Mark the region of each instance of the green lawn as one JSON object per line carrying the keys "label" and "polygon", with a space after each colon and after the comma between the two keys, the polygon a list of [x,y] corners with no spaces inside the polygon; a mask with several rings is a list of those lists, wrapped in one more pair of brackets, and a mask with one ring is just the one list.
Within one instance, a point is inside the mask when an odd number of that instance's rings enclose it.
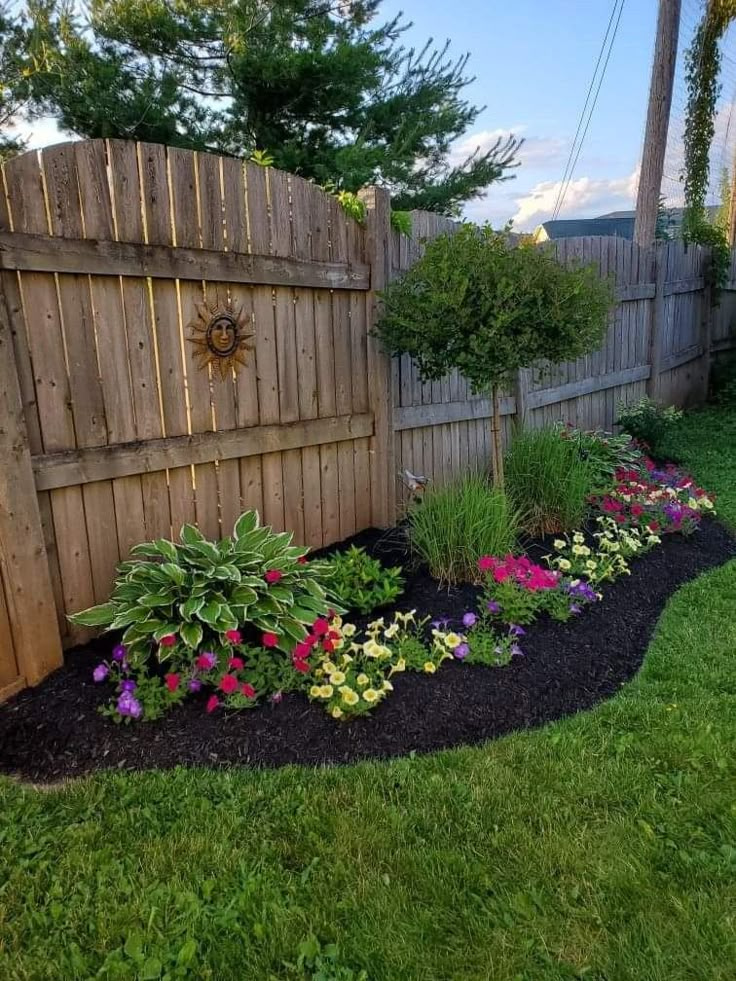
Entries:
{"label": "green lawn", "polygon": [[[585,715],[476,748],[393,762],[319,771],[294,768],[271,773],[178,771],[165,774],[108,774],[55,790],[31,790],[0,780],[0,975],[2,979],[180,977],[226,979],[274,978],[369,979],[555,979],[584,977],[600,981],[734,979],[736,966],[736,562],[685,587],[669,604],[641,675],[614,700]],[[710,411],[686,418],[673,442],[703,483],[718,492],[721,515],[736,525],[736,411]]]}

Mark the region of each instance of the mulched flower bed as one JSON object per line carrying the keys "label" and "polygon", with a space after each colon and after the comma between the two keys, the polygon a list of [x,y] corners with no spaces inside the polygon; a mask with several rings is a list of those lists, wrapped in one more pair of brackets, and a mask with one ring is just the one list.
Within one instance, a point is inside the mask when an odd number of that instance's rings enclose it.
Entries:
{"label": "mulched flower bed", "polygon": [[[718,522],[706,519],[697,533],[687,539],[674,535],[632,564],[632,574],[606,586],[604,600],[565,624],[542,618],[526,629],[523,654],[506,667],[488,668],[447,661],[436,675],[409,673],[394,678],[395,694],[370,715],[337,726],[319,706],[298,695],[286,695],[280,703],[238,712],[208,714],[202,709],[206,696],[192,698],[158,721],[133,726],[117,725],[98,714],[98,707],[109,699],[109,692],[92,682],[92,668],[109,653],[114,640],[106,637],[68,653],[66,664],[35,689],[26,690],[0,708],[0,771],[38,782],[49,782],[111,768],[136,770],[187,765],[230,765],[273,767],[288,764],[342,764],[369,758],[386,758],[482,742],[516,730],[537,726],[590,707],[616,693],[639,669],[665,602],[682,584],[736,556],[736,542]],[[458,619],[475,605],[478,590],[472,587],[443,590],[422,570],[406,570],[407,587],[396,608]],[[408,563],[399,535],[367,531],[351,539],[388,563]],[[526,550],[531,556],[544,554],[539,544]],[[360,624],[370,618],[350,618]]]}

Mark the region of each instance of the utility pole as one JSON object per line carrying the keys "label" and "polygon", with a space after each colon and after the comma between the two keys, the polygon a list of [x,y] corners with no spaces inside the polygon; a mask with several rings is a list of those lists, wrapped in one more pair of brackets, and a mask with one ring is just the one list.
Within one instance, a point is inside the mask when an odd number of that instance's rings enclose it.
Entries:
{"label": "utility pole", "polygon": [[634,240],[639,246],[648,247],[654,242],[670,114],[680,20],[681,0],[659,0],[659,8],[654,56],[651,78],[644,144],[636,208]]}

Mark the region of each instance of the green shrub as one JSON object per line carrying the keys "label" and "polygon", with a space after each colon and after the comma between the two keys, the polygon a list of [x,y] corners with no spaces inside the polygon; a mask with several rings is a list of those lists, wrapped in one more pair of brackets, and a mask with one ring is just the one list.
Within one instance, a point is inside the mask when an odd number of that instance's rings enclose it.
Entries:
{"label": "green shrub", "polygon": [[334,552],[325,562],[326,572],[325,583],[330,593],[347,609],[367,614],[378,607],[392,603],[403,591],[403,581],[400,567],[386,568],[379,560],[369,556],[363,548],[352,546],[346,552]]}
{"label": "green shrub", "polygon": [[644,397],[634,404],[620,406],[617,424],[633,437],[647,446],[653,455],[658,455],[662,448],[664,441],[670,432],[673,426],[682,416],[682,411],[673,406],[665,407],[660,406],[650,398]]}
{"label": "green shrub", "polygon": [[195,526],[183,526],[178,544],[164,539],[138,545],[132,551],[132,559],[121,564],[110,601],[69,617],[76,624],[124,631],[123,641],[132,665],[143,665],[155,651],[160,661],[170,661],[178,667],[193,660],[199,650],[216,650],[231,642],[233,632],[244,631],[243,641],[260,643],[263,635],[269,635],[267,645],[289,654],[304,637],[315,618],[326,615],[329,604],[323,584],[325,571],[322,562],[305,563],[306,548],[292,546],[292,533],[274,533],[270,527],[261,527],[256,511],[247,511],[236,521],[233,536],[214,543],[206,540]]}
{"label": "green shrub", "polygon": [[581,524],[594,483],[594,470],[581,455],[576,442],[563,438],[557,427],[547,427],[537,430],[522,430],[517,432],[505,459],[507,490],[515,508],[519,511],[524,529],[531,535],[542,535],[571,529]]}
{"label": "green shrub", "polygon": [[411,547],[427,564],[433,576],[443,582],[452,583],[478,580],[478,558],[485,554],[498,555],[505,554],[515,546],[520,518],[502,489],[491,487],[487,479],[480,475],[472,475],[441,488],[428,488],[421,501],[411,505],[408,514]]}
{"label": "green shrub", "polygon": [[593,431],[584,431],[560,425],[559,430],[562,437],[575,445],[580,458],[587,462],[592,472],[594,489],[608,489],[613,481],[616,469],[630,467],[640,459],[642,453],[631,443],[631,437],[627,432],[617,435],[599,430]]}

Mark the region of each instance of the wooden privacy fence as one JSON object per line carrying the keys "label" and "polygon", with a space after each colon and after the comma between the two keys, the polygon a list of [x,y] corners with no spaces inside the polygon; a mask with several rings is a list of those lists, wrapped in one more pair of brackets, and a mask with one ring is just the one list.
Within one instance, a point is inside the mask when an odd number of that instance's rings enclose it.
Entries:
{"label": "wooden privacy fence", "polygon": [[[108,598],[116,566],[141,540],[176,535],[183,522],[194,522],[211,538],[228,533],[241,510],[256,507],[266,522],[314,546],[326,545],[371,525],[388,526],[396,518],[397,472],[405,468],[439,482],[488,462],[489,400],[472,395],[457,372],[440,382],[422,383],[408,357],[391,362],[371,337],[377,291],[417,259],[426,240],[455,227],[445,218],[416,212],[411,239],[391,229],[387,192],[367,188],[365,225],[347,218],[336,199],[298,177],[215,155],[120,141],[84,141],[26,154],[5,163],[0,198],[0,453],[0,698],[40,679],[61,662],[61,649],[88,636],[67,623],[67,614]],[[514,417],[535,426],[561,418],[588,427],[613,425],[617,403],[650,392],[669,402],[702,398],[708,373],[710,306],[702,281],[702,251],[673,244],[646,252],[621,239],[580,239],[560,243],[559,260],[587,259],[615,277],[618,301],[603,349],[574,363],[523,372],[502,401],[506,440]]]}

